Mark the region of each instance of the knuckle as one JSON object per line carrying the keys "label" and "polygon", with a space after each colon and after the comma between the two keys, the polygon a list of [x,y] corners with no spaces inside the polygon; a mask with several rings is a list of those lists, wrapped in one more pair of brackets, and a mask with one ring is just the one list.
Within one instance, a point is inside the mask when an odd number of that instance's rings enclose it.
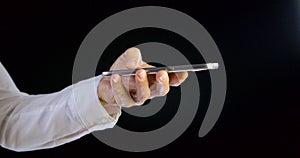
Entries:
{"label": "knuckle", "polygon": [[151,94],[150,93],[150,89],[143,97],[144,100],[150,99],[149,98]]}
{"label": "knuckle", "polygon": [[150,98],[150,94],[151,93],[147,94],[141,96],[137,98],[135,98],[136,104],[137,105],[142,105],[146,100]]}
{"label": "knuckle", "polygon": [[148,99],[150,98],[150,93],[148,94],[149,93],[146,94],[141,97],[141,101],[144,102]]}
{"label": "knuckle", "polygon": [[173,83],[172,86],[177,87],[181,85],[181,83],[179,82],[175,82],[177,83]]}
{"label": "knuckle", "polygon": [[145,101],[139,101],[141,102],[136,102],[135,106],[136,105],[139,106],[143,105]]}
{"label": "knuckle", "polygon": [[129,108],[134,106],[135,104],[135,102],[129,101],[128,101],[124,104],[124,108],[125,107]]}
{"label": "knuckle", "polygon": [[150,95],[151,91],[148,86],[145,88],[144,87],[144,92],[143,97],[148,98]]}
{"label": "knuckle", "polygon": [[122,106],[120,107],[129,108],[133,106],[134,105],[127,104],[123,104],[119,106]]}
{"label": "knuckle", "polygon": [[184,74],[184,81],[189,75],[186,71]]}
{"label": "knuckle", "polygon": [[169,86],[163,89],[165,90],[162,92],[162,96],[163,96],[167,95],[170,90]]}
{"label": "knuckle", "polygon": [[130,108],[136,105],[137,104],[127,104],[126,107],[129,108]]}

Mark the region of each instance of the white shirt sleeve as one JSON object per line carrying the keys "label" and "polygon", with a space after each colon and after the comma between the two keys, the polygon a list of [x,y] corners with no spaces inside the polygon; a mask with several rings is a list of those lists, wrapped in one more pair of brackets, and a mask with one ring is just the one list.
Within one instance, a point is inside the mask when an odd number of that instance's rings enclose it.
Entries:
{"label": "white shirt sleeve", "polygon": [[56,93],[39,95],[30,95],[20,92],[7,72],[0,62],[0,143],[2,147],[17,151],[26,151],[49,148],[61,145],[77,139],[96,130],[102,130],[108,128],[112,128],[116,123],[121,113],[121,109],[115,118],[111,117],[102,106],[98,98],[97,91],[98,84],[102,77],[101,75],[78,83],[70,86]]}

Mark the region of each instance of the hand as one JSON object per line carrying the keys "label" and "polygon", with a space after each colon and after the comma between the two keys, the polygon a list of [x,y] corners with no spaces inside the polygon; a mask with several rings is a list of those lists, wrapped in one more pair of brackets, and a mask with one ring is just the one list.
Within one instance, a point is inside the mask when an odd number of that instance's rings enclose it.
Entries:
{"label": "hand", "polygon": [[145,70],[143,68],[155,67],[150,65],[143,61],[139,48],[131,48],[127,50],[120,56],[118,58],[111,67],[110,70],[139,69],[134,76],[122,76],[115,74],[109,77],[104,77],[100,82],[98,88],[98,95],[100,100],[102,104],[109,114],[113,114],[117,112],[121,107],[130,107],[136,105],[142,105],[147,99],[151,99],[155,97],[161,96],[165,96],[169,91],[169,86],[178,86],[187,78],[188,74],[187,72],[173,73],[168,74],[166,71],[160,71],[153,75],[147,75]]}

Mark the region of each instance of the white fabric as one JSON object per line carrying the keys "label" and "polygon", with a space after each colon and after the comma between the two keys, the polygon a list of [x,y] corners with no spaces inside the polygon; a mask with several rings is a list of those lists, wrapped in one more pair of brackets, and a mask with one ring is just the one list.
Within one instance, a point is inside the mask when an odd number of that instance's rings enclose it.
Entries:
{"label": "white fabric", "polygon": [[121,111],[117,114],[115,118],[111,117],[102,106],[98,98],[97,91],[98,84],[102,77],[101,75],[78,83],[70,86],[56,93],[39,95],[30,95],[20,92],[7,72],[0,62],[0,143],[2,147],[17,151],[26,151],[49,148],[64,144],[79,138],[96,130],[102,130],[108,128],[112,128],[116,123],[121,113]]}

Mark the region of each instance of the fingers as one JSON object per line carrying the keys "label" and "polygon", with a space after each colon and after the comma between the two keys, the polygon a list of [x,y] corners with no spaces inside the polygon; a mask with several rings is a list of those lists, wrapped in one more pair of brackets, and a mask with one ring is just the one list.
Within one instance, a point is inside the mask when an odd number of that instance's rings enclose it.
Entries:
{"label": "fingers", "polygon": [[111,76],[111,82],[110,80],[113,96],[114,94],[114,98],[117,104],[118,105],[124,107],[130,107],[134,105],[135,105],[135,103],[130,94],[129,95],[129,91],[124,87],[122,83],[121,76],[117,74],[115,74]]}
{"label": "fingers", "polygon": [[178,86],[184,82],[188,76],[188,73],[186,72],[180,72],[176,73],[171,73],[169,74],[170,82],[169,81],[170,85],[171,86]]}
{"label": "fingers", "polygon": [[[169,91],[170,90],[169,85],[169,77],[167,72],[165,71],[158,71],[155,77],[156,81],[149,88],[149,84],[147,75],[145,71],[146,70],[140,69],[142,70],[138,70],[135,76],[135,89],[132,91],[128,91],[123,85],[121,76],[116,74],[112,76],[111,77],[111,86],[112,92],[114,97],[113,97],[117,105],[125,107],[130,107],[134,105],[141,105],[148,99],[149,99],[160,96],[165,96]],[[129,94],[132,93],[134,94]]]}
{"label": "fingers", "polygon": [[[107,81],[103,82],[104,86],[100,85],[101,89],[102,89],[102,93],[98,92],[101,99],[112,105],[117,105],[121,106],[128,107],[135,105],[140,105],[144,103],[147,99],[151,99],[158,96],[165,96],[169,92],[170,86],[179,86],[188,76],[187,72],[175,73],[169,74],[165,71],[160,71],[156,73],[156,75],[147,75],[145,70],[138,70],[136,75],[131,77],[122,77],[118,75],[114,75]],[[143,68],[154,67],[142,61],[142,57],[139,48],[129,48],[120,56],[118,58],[111,67],[110,70],[135,69],[139,68]]]}
{"label": "fingers", "polygon": [[[117,105],[124,107],[130,107],[134,105],[142,105],[150,96],[150,92],[146,71],[141,69],[142,70],[138,70],[135,76],[135,86],[134,90],[130,90],[128,91],[123,85],[121,76],[116,74],[112,76],[111,77],[111,86],[112,92],[114,97],[113,97]],[[133,92],[133,95],[129,94]]]}
{"label": "fingers", "polygon": [[169,87],[169,77],[167,72],[165,71],[160,71],[156,73],[156,82],[151,85],[150,88],[151,94],[150,98],[153,98],[159,96],[164,96],[168,93],[170,88]]}
{"label": "fingers", "polygon": [[135,76],[136,84],[136,94],[133,96],[135,101],[137,105],[142,105],[148,98],[149,100],[150,95],[150,91],[148,82],[147,75],[145,70],[141,69],[142,70],[138,70]]}
{"label": "fingers", "polygon": [[[130,82],[131,85],[129,90],[125,88],[124,84],[123,84],[121,76],[116,74],[111,76],[110,85],[107,85],[107,81],[103,81],[102,90],[106,91],[107,90],[111,89],[113,95],[109,95],[109,93],[105,93],[101,95],[108,103],[113,104],[113,103],[124,107],[130,107],[134,105],[142,105],[147,99],[151,99],[155,97],[161,96],[165,96],[169,92],[170,88],[169,86],[177,86],[181,84],[188,76],[187,72],[175,73],[169,74],[165,71],[160,71],[155,74],[157,75],[151,75],[147,76],[146,70],[141,69],[136,72],[136,76],[132,79],[134,80]],[[150,84],[150,89],[149,87]]]}

